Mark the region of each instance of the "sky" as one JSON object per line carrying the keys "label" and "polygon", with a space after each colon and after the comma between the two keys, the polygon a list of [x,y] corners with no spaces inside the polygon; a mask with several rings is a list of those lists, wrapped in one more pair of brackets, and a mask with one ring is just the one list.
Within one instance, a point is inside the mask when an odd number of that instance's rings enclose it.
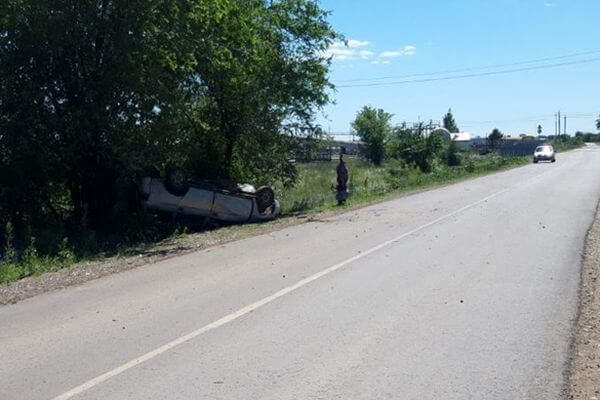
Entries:
{"label": "sky", "polygon": [[[368,105],[394,114],[393,123],[440,120],[450,107],[460,129],[476,136],[485,136],[496,126],[508,135],[532,134],[540,124],[544,134],[554,134],[556,111],[567,115],[567,133],[578,131],[595,132],[595,120],[600,112],[600,0],[321,0],[321,7],[331,12],[329,19],[333,27],[345,37],[347,44],[335,43],[327,52],[332,58],[330,80],[337,86],[331,97],[334,103],[327,106],[317,121],[325,130],[334,133],[349,133],[351,122],[362,107]],[[524,71],[458,79],[405,83],[409,81],[502,71],[526,68],[536,68]]]}

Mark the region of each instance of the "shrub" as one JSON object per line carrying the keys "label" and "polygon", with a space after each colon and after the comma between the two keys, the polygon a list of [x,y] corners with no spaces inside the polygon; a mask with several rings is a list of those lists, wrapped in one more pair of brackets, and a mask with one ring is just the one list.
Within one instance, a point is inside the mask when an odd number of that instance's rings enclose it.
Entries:
{"label": "shrub", "polygon": [[458,148],[455,141],[451,140],[448,145],[444,156],[444,161],[446,165],[451,166],[458,166],[461,164],[461,160],[458,154]]}

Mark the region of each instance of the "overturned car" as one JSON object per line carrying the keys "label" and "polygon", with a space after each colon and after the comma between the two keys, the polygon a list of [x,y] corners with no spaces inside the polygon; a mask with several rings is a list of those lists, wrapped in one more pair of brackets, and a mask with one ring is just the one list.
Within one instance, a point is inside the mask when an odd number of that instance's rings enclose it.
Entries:
{"label": "overturned car", "polygon": [[256,190],[252,185],[242,184],[217,185],[212,183],[196,181],[189,179],[183,170],[173,170],[168,173],[165,179],[146,177],[142,179],[140,190],[143,200],[143,205],[146,209],[163,211],[176,214],[178,213],[219,220],[224,222],[239,223],[272,220],[280,214],[280,204],[275,198],[273,189],[269,187],[262,187]]}

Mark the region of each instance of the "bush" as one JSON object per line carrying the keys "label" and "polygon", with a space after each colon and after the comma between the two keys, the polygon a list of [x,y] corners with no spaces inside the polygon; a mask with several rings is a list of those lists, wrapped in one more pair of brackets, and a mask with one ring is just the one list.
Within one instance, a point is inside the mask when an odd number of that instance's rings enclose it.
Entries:
{"label": "bush", "polygon": [[451,140],[448,145],[444,156],[444,160],[447,166],[458,166],[461,164],[461,160],[458,154],[458,148],[454,140]]}
{"label": "bush", "polygon": [[417,127],[409,128],[404,124],[392,131],[391,138],[387,147],[388,157],[402,160],[407,164],[418,167],[424,173],[430,172],[433,161],[440,156],[440,153],[444,146],[444,140],[440,134],[434,133],[425,138]]}

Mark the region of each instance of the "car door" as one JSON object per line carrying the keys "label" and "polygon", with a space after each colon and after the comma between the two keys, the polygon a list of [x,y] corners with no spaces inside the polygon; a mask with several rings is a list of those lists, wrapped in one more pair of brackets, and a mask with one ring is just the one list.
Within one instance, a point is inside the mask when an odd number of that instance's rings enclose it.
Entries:
{"label": "car door", "polygon": [[235,195],[224,192],[217,191],[215,194],[215,198],[212,213],[214,218],[230,222],[244,222],[249,220],[253,209],[253,200],[251,196]]}
{"label": "car door", "polygon": [[212,209],[215,198],[215,191],[210,185],[193,185],[188,190],[184,197],[182,199],[179,205],[179,211],[187,214],[199,216],[210,216],[212,213]]}

